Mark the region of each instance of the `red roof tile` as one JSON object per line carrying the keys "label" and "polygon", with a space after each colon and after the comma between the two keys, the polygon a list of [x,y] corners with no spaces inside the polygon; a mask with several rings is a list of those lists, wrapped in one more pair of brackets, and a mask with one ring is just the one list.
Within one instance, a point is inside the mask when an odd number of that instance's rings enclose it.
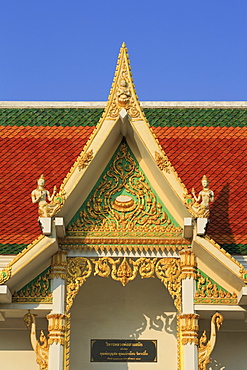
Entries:
{"label": "red roof tile", "polygon": [[36,181],[42,173],[47,177],[46,187],[51,191],[54,185],[59,186],[80,153],[92,132],[95,127],[50,127],[36,126],[28,127],[18,126],[6,127],[0,126],[1,167],[0,180],[0,185],[2,190],[2,194],[0,202],[0,209],[5,209],[5,213],[1,215],[0,230],[0,243],[5,244],[27,244],[33,241],[40,233],[39,224],[33,221],[37,218],[37,206],[32,204],[30,194],[32,190],[36,188]]}
{"label": "red roof tile", "polygon": [[219,243],[228,243],[247,244],[247,225],[246,221],[247,207],[247,188],[243,182],[243,178],[247,179],[247,147],[246,143],[247,135],[247,127],[171,127],[153,127],[153,130],[158,140],[181,179],[190,192],[193,186],[197,193],[201,190],[201,179],[204,174],[207,175],[210,181],[210,188],[215,192],[215,201],[211,207],[210,222],[208,230],[208,234]]}

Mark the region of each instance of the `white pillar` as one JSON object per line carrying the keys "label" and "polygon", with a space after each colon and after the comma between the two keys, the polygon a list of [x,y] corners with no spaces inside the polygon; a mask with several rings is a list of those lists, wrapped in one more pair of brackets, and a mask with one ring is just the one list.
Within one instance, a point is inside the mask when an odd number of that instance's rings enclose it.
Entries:
{"label": "white pillar", "polygon": [[181,349],[182,370],[198,370],[198,347],[197,349],[198,341],[198,325],[199,315],[196,314],[194,310],[194,298],[196,286],[196,258],[194,254],[191,250],[184,250],[180,252],[182,274],[181,272],[182,284],[182,313],[179,317]]}
{"label": "white pillar", "polygon": [[53,310],[47,317],[49,323],[48,327],[49,335],[48,333],[49,355],[49,370],[63,370],[65,338],[66,319],[65,310],[65,290],[66,268],[66,258],[67,252],[63,251],[59,251],[54,255],[52,259],[51,274],[51,285],[53,297]]}

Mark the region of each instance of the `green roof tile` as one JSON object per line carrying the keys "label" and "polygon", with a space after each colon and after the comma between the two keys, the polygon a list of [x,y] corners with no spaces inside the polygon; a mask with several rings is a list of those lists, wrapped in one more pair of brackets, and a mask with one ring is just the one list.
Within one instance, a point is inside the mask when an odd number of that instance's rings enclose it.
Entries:
{"label": "green roof tile", "polygon": [[0,255],[13,255],[17,254],[27,247],[27,244],[1,244],[0,242]]}
{"label": "green roof tile", "polygon": [[187,126],[185,127],[194,126],[208,126],[215,127],[219,126],[232,127],[243,127],[247,126],[247,109],[233,109],[227,108],[223,109],[201,108],[173,108],[144,108],[143,110],[146,117],[150,125],[155,127],[162,126],[160,127],[182,126],[180,127]]}
{"label": "green roof tile", "polygon": [[247,245],[245,244],[221,244],[221,247],[225,249],[228,253],[233,254],[246,255],[247,253]]}
{"label": "green roof tile", "polygon": [[[163,127],[180,126],[210,126],[215,127],[219,126],[232,127],[243,127],[247,126],[247,109],[225,108],[222,109],[204,108],[144,108],[144,113],[150,125],[155,127],[159,126]],[[102,115],[104,109],[98,108],[47,108],[25,109],[0,109],[0,125],[17,126],[95,126],[98,122]]]}
{"label": "green roof tile", "polygon": [[0,109],[0,125],[7,126],[75,126],[95,126],[98,122],[102,115],[104,109],[91,109],[77,108],[79,109],[71,108],[65,109],[49,108],[45,109],[44,108],[40,109]]}

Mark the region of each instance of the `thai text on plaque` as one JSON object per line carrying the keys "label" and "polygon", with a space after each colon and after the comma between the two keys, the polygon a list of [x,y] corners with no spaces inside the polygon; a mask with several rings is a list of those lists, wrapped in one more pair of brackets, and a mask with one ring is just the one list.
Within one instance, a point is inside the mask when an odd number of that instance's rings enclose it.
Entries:
{"label": "thai text on plaque", "polygon": [[118,340],[96,339],[91,339],[91,362],[157,362],[157,340]]}

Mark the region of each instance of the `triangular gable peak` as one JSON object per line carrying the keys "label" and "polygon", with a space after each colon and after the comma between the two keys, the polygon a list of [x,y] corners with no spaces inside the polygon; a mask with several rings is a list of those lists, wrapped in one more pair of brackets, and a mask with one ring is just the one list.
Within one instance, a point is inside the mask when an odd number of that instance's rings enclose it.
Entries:
{"label": "triangular gable peak", "polygon": [[[183,246],[190,245],[204,265],[202,264],[201,269],[210,276],[210,272],[207,267],[212,265],[212,259],[218,261],[216,267],[220,272],[222,278],[217,280],[217,276],[211,276],[215,281],[229,291],[240,290],[242,285],[240,274],[241,266],[228,256],[220,248],[216,248],[213,242],[197,237],[192,244],[182,238],[182,230],[184,218],[191,216],[185,205],[185,195],[187,191],[152,132],[146,120],[139,103],[133,83],[126,45],[122,45],[120,52],[115,76],[107,105],[100,121],[88,142],[62,183],[59,194],[63,204],[56,216],[63,218],[68,234],[67,238],[57,240],[55,227],[50,236],[44,238],[26,249],[16,260],[11,263],[12,277],[9,285],[18,289],[28,282],[26,277],[21,284],[19,280],[28,275],[24,272],[27,260],[30,271],[34,271],[42,263],[46,269],[48,265],[47,261],[58,249],[59,243],[62,248],[67,249],[69,244],[74,250],[77,241],[70,243],[69,238],[77,236],[70,234],[79,222],[79,218],[74,219],[92,193],[104,170],[112,159],[118,147],[124,142],[132,153],[151,187],[152,194],[157,194],[165,213],[173,220],[172,225],[178,230],[173,242],[169,241],[168,245],[176,246],[177,251]],[[157,248],[151,242],[145,244],[145,248],[134,247],[130,245],[124,249],[113,245],[109,250],[119,252],[143,250],[163,250],[167,248],[160,248],[161,242]],[[224,277],[230,270],[233,274],[235,281],[232,287],[230,283],[231,279],[228,274],[227,278],[228,284],[223,283]],[[90,246],[99,251],[103,252],[105,242],[101,248],[91,241]],[[43,250],[47,252],[36,254],[36,250]],[[82,246],[81,239],[77,244]],[[167,234],[163,239],[168,238]]]}
{"label": "triangular gable peak", "polygon": [[83,249],[112,250],[124,251],[139,250],[164,250],[166,249],[175,251],[177,247],[182,248],[183,245],[189,245],[189,242],[183,238],[182,227],[178,224],[154,190],[125,140],[124,138],[107,166],[85,201],[76,213],[67,227],[66,233],[66,237],[61,243],[70,249],[75,247],[79,243]]}
{"label": "triangular gable peak", "polygon": [[112,119],[114,120],[119,117],[120,111],[124,108],[132,119],[145,119],[137,97],[132,77],[130,62],[126,45],[123,43],[119,53],[117,65],[115,75],[110,93],[103,117],[107,119]]}
{"label": "triangular gable peak", "polygon": [[78,209],[78,198],[83,203],[98,179],[100,174],[110,161],[113,155],[123,138],[125,139],[136,159],[151,182],[156,192],[160,194],[161,199],[181,227],[183,223],[183,218],[190,215],[184,204],[184,195],[187,191],[152,132],[141,109],[135,90],[131,73],[130,64],[125,43],[120,50],[116,72],[107,104],[102,117],[95,131],[89,140],[72,168],[64,180],[61,188],[66,200],[61,210],[57,215],[65,217],[65,223],[68,224]]}

